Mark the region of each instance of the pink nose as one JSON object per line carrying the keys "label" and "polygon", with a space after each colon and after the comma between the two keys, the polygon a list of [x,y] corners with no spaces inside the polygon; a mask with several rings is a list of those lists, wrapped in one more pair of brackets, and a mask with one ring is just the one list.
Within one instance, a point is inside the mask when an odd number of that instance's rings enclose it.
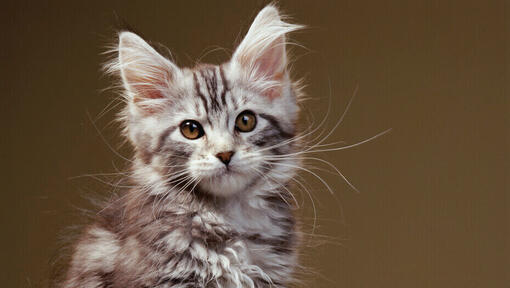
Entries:
{"label": "pink nose", "polygon": [[227,152],[223,152],[216,154],[216,157],[222,162],[226,165],[228,165],[234,153],[234,151],[229,151]]}

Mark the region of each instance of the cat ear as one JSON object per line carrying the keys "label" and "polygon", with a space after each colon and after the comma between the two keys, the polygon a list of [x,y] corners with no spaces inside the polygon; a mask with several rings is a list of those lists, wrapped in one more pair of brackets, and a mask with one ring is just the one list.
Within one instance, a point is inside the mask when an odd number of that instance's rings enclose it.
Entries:
{"label": "cat ear", "polygon": [[234,64],[239,66],[243,73],[247,73],[248,78],[252,80],[282,81],[287,67],[286,40],[286,34],[299,29],[303,26],[287,23],[282,21],[278,11],[274,6],[270,5],[262,9],[256,17],[244,39],[237,48],[233,55],[232,60]]}
{"label": "cat ear", "polygon": [[118,63],[121,76],[123,83],[128,95],[128,100],[147,110],[153,110],[154,106],[168,98],[168,95],[171,82],[177,75],[179,68],[160,54],[139,36],[130,32],[123,32],[119,34],[118,54]]}

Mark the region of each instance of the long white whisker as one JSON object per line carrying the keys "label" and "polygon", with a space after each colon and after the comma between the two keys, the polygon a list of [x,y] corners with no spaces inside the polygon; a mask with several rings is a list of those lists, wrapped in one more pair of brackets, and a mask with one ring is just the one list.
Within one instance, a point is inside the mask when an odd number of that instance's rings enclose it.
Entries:
{"label": "long white whisker", "polygon": [[[265,174],[261,171],[255,168],[252,169],[256,169],[255,171],[259,173],[259,175],[266,179],[267,180],[271,180],[278,185],[287,191],[288,193],[293,199],[297,207],[299,208],[299,204],[296,198],[295,197],[287,187],[278,181],[273,177],[272,177],[267,174]],[[287,205],[291,206],[283,196],[277,191],[276,192],[280,194],[280,197],[284,200]]]}
{"label": "long white whisker", "polygon": [[[311,193],[308,189],[302,182],[298,180],[294,177],[293,177],[289,179],[297,183],[306,193],[311,202],[313,211],[313,215],[314,215],[313,219],[312,234],[314,234],[316,229],[317,223],[317,211],[316,207],[315,202]],[[301,176],[297,175],[295,176],[299,176],[299,177]]]}
{"label": "long white whisker", "polygon": [[337,128],[343,121],[353,101],[353,100],[357,94],[358,88],[360,86],[356,86],[355,90],[348,103],[343,113],[332,129],[330,129],[330,132],[323,138],[318,142],[315,144],[317,145],[321,144],[323,142],[333,134]]}
{"label": "long white whisker", "polygon": [[303,152],[304,153],[310,152],[314,153],[321,152],[326,152],[343,150],[355,147],[371,141],[385,134],[389,133],[392,129],[392,128],[385,130],[369,138],[353,144],[339,147],[327,149],[311,150]]}
{"label": "long white whisker", "polygon": [[339,147],[325,149],[311,150],[300,151],[292,153],[277,155],[273,155],[271,156],[278,157],[289,157],[306,154],[310,153],[327,152],[343,150],[355,147],[371,141],[385,134],[389,133],[392,129],[390,128],[371,137],[356,143]]}
{"label": "long white whisker", "polygon": [[[294,159],[305,160],[314,160],[325,164],[334,169],[337,175],[338,175],[354,190],[359,193],[359,191],[345,176],[336,166],[329,162],[323,159],[315,157],[294,157]],[[278,158],[264,157],[264,159],[273,160],[278,160],[282,158]]]}
{"label": "long white whisker", "polygon": [[107,147],[117,156],[124,160],[129,162],[133,163],[135,162],[125,157],[115,150],[108,142],[99,129],[95,123],[92,119],[90,114],[87,110],[87,115],[90,121],[100,137]]}
{"label": "long white whisker", "polygon": [[273,165],[277,165],[284,166],[301,170],[309,173],[317,178],[328,190],[331,194],[334,194],[333,190],[331,188],[324,179],[322,179],[319,175],[312,171],[306,168],[294,165],[278,162],[272,162]]}

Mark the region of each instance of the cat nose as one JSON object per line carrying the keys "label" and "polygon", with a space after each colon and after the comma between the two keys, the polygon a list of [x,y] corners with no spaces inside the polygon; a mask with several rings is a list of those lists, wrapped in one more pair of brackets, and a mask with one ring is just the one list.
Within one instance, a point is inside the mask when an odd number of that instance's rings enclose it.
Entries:
{"label": "cat nose", "polygon": [[228,152],[223,152],[216,154],[216,157],[222,162],[226,165],[228,165],[234,153],[234,151],[226,151]]}

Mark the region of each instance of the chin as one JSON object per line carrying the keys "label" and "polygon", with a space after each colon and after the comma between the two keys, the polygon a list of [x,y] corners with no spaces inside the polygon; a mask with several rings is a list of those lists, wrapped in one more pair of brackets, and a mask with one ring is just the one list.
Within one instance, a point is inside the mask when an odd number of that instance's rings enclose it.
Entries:
{"label": "chin", "polygon": [[202,189],[213,195],[225,197],[234,195],[243,191],[251,182],[251,178],[246,175],[239,174],[231,171],[219,175],[208,177],[202,180],[199,185],[201,189]]}

